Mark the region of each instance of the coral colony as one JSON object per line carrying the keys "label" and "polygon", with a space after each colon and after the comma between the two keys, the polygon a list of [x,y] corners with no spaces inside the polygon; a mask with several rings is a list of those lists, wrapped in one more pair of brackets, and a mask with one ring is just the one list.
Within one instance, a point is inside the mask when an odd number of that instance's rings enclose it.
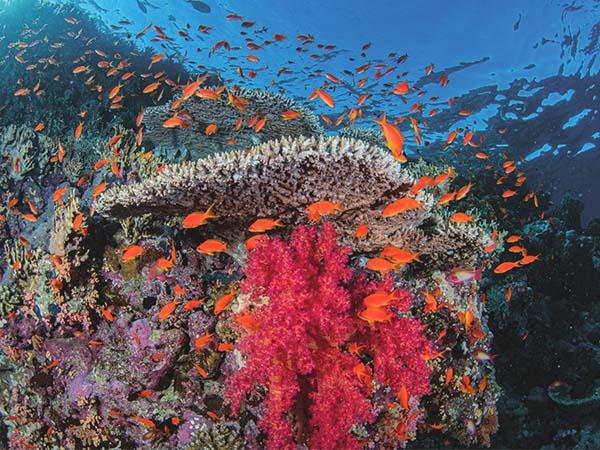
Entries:
{"label": "coral colony", "polygon": [[[115,39],[78,9],[41,4],[27,12],[30,27],[7,36],[12,54],[43,64],[54,81],[14,94],[3,107],[17,115],[29,114],[33,122],[14,124],[3,115],[0,131],[0,231],[2,259],[0,266],[0,440],[4,449],[176,448],[181,449],[394,449],[407,447],[450,447],[510,445],[510,429],[531,427],[531,436],[549,432],[532,426],[518,384],[527,377],[523,360],[550,346],[543,317],[573,314],[597,298],[600,227],[596,221],[583,231],[577,202],[564,204],[551,219],[537,217],[548,200],[530,191],[508,212],[505,207],[514,194],[500,195],[495,178],[509,178],[525,191],[527,184],[514,161],[497,161],[474,178],[449,164],[405,157],[398,129],[384,115],[373,128],[355,126],[348,118],[338,132],[325,131],[317,114],[281,94],[227,85],[219,76],[190,74],[183,66]],[[598,389],[592,392],[594,366],[556,381],[554,360],[544,359],[539,366],[547,387],[529,394],[527,405],[540,414],[571,416],[561,408],[598,406]],[[84,39],[67,35],[37,42],[41,16],[51,31],[76,23],[89,35]],[[593,335],[590,330],[565,345],[564,353],[584,358]],[[34,76],[11,55],[6,84]],[[21,100],[30,95],[40,106],[28,113]],[[332,104],[330,95],[318,88],[313,99]],[[503,414],[509,424],[505,435],[498,433]],[[571,303],[549,302],[561,292]],[[553,271],[554,286],[548,286],[545,273]],[[518,445],[544,441],[522,437]],[[91,48],[84,42],[96,34],[97,40]],[[594,441],[581,430],[576,439]],[[139,78],[149,66],[154,77]],[[474,136],[465,130],[462,146]],[[451,131],[445,146],[459,138]],[[501,347],[492,349],[494,332]],[[562,431],[556,442],[569,442]]]}

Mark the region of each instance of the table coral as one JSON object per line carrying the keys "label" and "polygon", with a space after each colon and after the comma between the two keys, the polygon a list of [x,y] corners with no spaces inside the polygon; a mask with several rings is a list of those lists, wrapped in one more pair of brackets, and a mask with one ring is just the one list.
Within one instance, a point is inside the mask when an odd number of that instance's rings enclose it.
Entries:
{"label": "table coral", "polygon": [[[185,113],[186,121],[190,125],[185,128],[165,128],[162,124],[176,112],[166,105],[147,108],[144,117],[144,124],[146,125],[145,142],[159,149],[166,148],[172,153],[175,149],[181,149],[193,159],[203,158],[215,153],[243,150],[257,144],[282,137],[310,136],[323,133],[317,117],[311,110],[297,104],[292,100],[282,95],[259,89],[239,89],[234,91],[225,90],[216,99],[206,99],[194,96],[184,101],[180,107]],[[247,124],[255,117],[267,118],[267,122],[259,132]],[[292,120],[285,120],[280,116],[283,112],[292,110],[299,112],[300,116]],[[237,108],[228,99],[229,94],[235,95],[237,99],[241,99],[245,104],[243,109]],[[206,137],[205,129],[210,124],[218,124],[217,132]],[[235,126],[239,117],[243,122],[240,127]]]}

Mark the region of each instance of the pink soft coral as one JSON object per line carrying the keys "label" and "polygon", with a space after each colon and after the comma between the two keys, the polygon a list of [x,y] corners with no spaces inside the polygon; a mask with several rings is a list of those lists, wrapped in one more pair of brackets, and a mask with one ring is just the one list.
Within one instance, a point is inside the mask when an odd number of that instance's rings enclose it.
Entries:
{"label": "pink soft coral", "polygon": [[[429,346],[417,320],[405,318],[395,319],[389,324],[377,324],[372,327],[365,326],[357,319],[352,295],[347,287],[353,273],[348,264],[349,250],[338,246],[333,225],[326,223],[319,234],[317,227],[301,227],[295,230],[289,243],[279,239],[271,239],[251,252],[241,290],[250,296],[252,309],[259,328],[243,337],[238,348],[246,358],[246,365],[228,380],[226,392],[235,414],[239,411],[242,401],[258,384],[267,387],[260,426],[268,435],[267,446],[272,449],[296,448],[296,443],[308,443],[314,449],[357,449],[363,446],[351,433],[351,427],[359,422],[374,422],[373,406],[369,396],[372,387],[354,372],[360,362],[358,356],[343,351],[349,342],[359,342],[373,359],[376,379],[396,390],[405,385],[412,396],[428,393],[430,373],[419,356]],[[369,292],[372,287],[361,283],[357,291]],[[399,302],[407,307],[409,300]]]}

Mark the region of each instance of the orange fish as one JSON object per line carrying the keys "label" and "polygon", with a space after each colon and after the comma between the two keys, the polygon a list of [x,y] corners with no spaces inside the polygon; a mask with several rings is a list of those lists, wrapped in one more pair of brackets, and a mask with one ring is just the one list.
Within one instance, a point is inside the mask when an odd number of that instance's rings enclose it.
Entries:
{"label": "orange fish", "polygon": [[391,217],[409,210],[422,208],[422,205],[416,200],[412,198],[405,197],[400,199],[393,202],[385,207],[382,212],[382,217]]}
{"label": "orange fish", "polygon": [[247,239],[245,243],[245,247],[247,252],[251,252],[253,250],[260,244],[269,240],[269,236],[265,234],[258,234],[256,235],[251,237]]}
{"label": "orange fish", "polygon": [[378,322],[389,322],[393,318],[393,314],[383,309],[374,307],[369,307],[358,314],[359,318],[371,324]]}
{"label": "orange fish", "polygon": [[529,255],[525,256],[520,260],[517,262],[521,265],[527,265],[539,260],[539,255]]}
{"label": "orange fish", "polygon": [[323,215],[327,215],[332,214],[337,211],[343,210],[341,204],[327,201],[318,201],[308,206],[305,210],[309,220],[309,222],[313,223],[319,220]]}
{"label": "orange fish", "polygon": [[99,195],[106,190],[107,186],[107,182],[102,182],[95,187],[92,192],[92,198],[95,200],[98,195]]}
{"label": "orange fish", "polygon": [[249,226],[249,232],[263,232],[271,230],[277,227],[281,227],[284,225],[278,220],[268,219],[258,219]]}
{"label": "orange fish", "polygon": [[152,420],[138,416],[131,416],[130,419],[142,424],[143,425],[150,428],[154,428],[156,426],[154,422]]}
{"label": "orange fish", "polygon": [[142,110],[137,114],[136,119],[136,127],[138,127],[139,128],[142,122],[144,115],[144,111]]}
{"label": "orange fish", "polygon": [[109,321],[113,321],[116,319],[115,317],[112,313],[110,309],[107,309],[101,308],[102,315]]}
{"label": "orange fish", "polygon": [[162,307],[159,313],[159,320],[162,321],[166,320],[175,310],[177,306],[180,302],[176,299],[172,300],[174,301],[169,302]]}
{"label": "orange fish", "polygon": [[217,132],[218,127],[216,124],[212,123],[206,127],[205,132],[204,132],[206,136],[209,136]]}
{"label": "orange fish", "polygon": [[122,259],[123,262],[126,262],[131,261],[142,255],[143,251],[144,251],[143,247],[142,247],[138,245],[129,245],[123,250]]}
{"label": "orange fish", "polygon": [[436,298],[430,293],[426,291],[423,291],[422,294],[424,295],[425,301],[425,305],[424,312],[427,313],[432,312],[436,312],[438,307],[438,303]]}
{"label": "orange fish", "polygon": [[43,131],[45,127],[45,125],[42,121],[35,126],[34,131],[37,132]]}
{"label": "orange fish", "polygon": [[327,93],[320,89],[316,89],[311,97],[311,99],[318,97],[328,106],[332,109],[335,105],[335,103],[332,97]]}
{"label": "orange fish", "polygon": [[361,239],[367,236],[367,235],[369,231],[368,225],[364,224],[359,224],[356,229],[354,235],[356,238]]}
{"label": "orange fish", "polygon": [[456,194],[456,198],[455,198],[457,201],[462,199],[468,194],[471,189],[473,185],[472,183],[468,183],[460,188],[457,192]]}
{"label": "orange fish", "polygon": [[258,121],[255,126],[255,132],[258,133],[265,125],[268,119],[266,118],[268,117],[264,117]]}
{"label": "orange fish", "polygon": [[176,114],[163,122],[163,127],[166,128],[188,128],[190,125],[190,123],[182,118]]}
{"label": "orange fish", "polygon": [[445,386],[448,386],[451,381],[453,377],[453,369],[452,367],[448,367],[446,370],[445,375]]}
{"label": "orange fish", "polygon": [[205,345],[212,340],[212,335],[211,333],[207,333],[197,338],[194,342],[194,346],[196,350],[202,350]]}
{"label": "orange fish", "polygon": [[83,124],[81,121],[76,128],[74,132],[74,136],[77,141],[80,137],[82,133],[83,129]]}
{"label": "orange fish", "polygon": [[397,269],[398,265],[386,259],[377,257],[376,258],[372,258],[367,261],[366,266],[369,269],[381,273],[382,275],[388,272],[388,271]]}
{"label": "orange fish", "polygon": [[392,154],[395,159],[400,162],[406,162],[407,160],[403,153],[404,136],[402,134],[395,126],[387,122],[385,113],[382,118],[376,121],[380,126],[384,136],[386,143]]}
{"label": "orange fish", "polygon": [[189,311],[197,308],[203,304],[204,304],[204,300],[200,299],[196,299],[194,300],[190,300],[186,302],[182,308],[183,311]]}
{"label": "orange fish", "polygon": [[301,113],[297,111],[287,110],[289,111],[284,111],[281,115],[282,119],[286,121],[295,119],[301,115]]}
{"label": "orange fish", "polygon": [[473,217],[462,212],[457,212],[450,217],[450,221],[456,223],[461,223],[472,222],[474,221]]}
{"label": "orange fish", "polygon": [[393,246],[388,247],[384,248],[379,256],[390,260],[397,264],[407,264],[413,261],[421,261],[418,259],[419,255],[410,251],[398,248]]}
{"label": "orange fish", "polygon": [[403,385],[400,390],[398,394],[398,397],[400,401],[400,404],[405,411],[409,411],[409,404],[408,406],[409,399],[409,395],[406,386]]}
{"label": "orange fish", "polygon": [[59,162],[62,162],[64,158],[65,152],[64,148],[59,139],[58,144],[58,151],[57,158]]}
{"label": "orange fish", "polygon": [[182,223],[182,227],[186,229],[190,229],[198,227],[207,223],[207,219],[218,218],[219,216],[213,214],[212,211],[213,204],[204,212],[193,212],[187,215],[184,219]]}
{"label": "orange fish", "polygon": [[394,292],[389,292],[381,290],[367,296],[363,300],[363,305],[367,308],[378,308],[382,307],[387,306],[395,300],[398,300]]}
{"label": "orange fish", "polygon": [[143,89],[143,93],[150,93],[155,91],[160,86],[160,82],[158,81],[148,85]]}
{"label": "orange fish", "polygon": [[227,246],[226,244],[218,240],[212,239],[208,239],[197,246],[196,251],[200,253],[204,253],[212,256],[215,252],[216,253],[222,252],[226,250]]}
{"label": "orange fish", "polygon": [[220,298],[215,301],[214,312],[215,315],[219,315],[222,311],[226,309],[233,299],[235,297],[236,293],[235,289],[232,289],[229,293],[222,295]]}
{"label": "orange fish", "polygon": [[83,215],[82,213],[78,213],[73,220],[72,226],[74,231],[78,232],[82,229],[81,228],[83,221]]}
{"label": "orange fish", "polygon": [[409,86],[407,82],[400,82],[394,87],[393,92],[394,94],[401,95],[407,94],[409,90]]}
{"label": "orange fish", "polygon": [[234,349],[234,344],[230,343],[220,343],[217,347],[217,351],[222,352],[226,352],[230,351]]}
{"label": "orange fish", "polygon": [[519,266],[519,262],[503,262],[494,268],[494,273],[498,274],[502,274],[507,272]]}
{"label": "orange fish", "polygon": [[255,331],[260,328],[260,324],[257,320],[253,314],[248,313],[236,316],[234,320],[241,327],[248,331]]}
{"label": "orange fish", "polygon": [[68,185],[60,188],[56,189],[52,196],[52,201],[55,203],[59,202],[62,203],[64,194],[65,194],[68,189]]}

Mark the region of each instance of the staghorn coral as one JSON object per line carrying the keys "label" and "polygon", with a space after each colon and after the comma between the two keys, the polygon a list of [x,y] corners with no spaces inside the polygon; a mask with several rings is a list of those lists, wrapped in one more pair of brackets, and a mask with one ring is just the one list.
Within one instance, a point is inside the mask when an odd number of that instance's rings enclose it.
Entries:
{"label": "staghorn coral", "polygon": [[[315,201],[326,200],[342,203],[344,211],[336,216],[335,224],[343,242],[357,251],[373,251],[391,244],[430,256],[433,262],[475,264],[482,254],[483,247],[489,243],[489,225],[482,223],[448,224],[448,216],[436,206],[437,200],[446,190],[445,186],[422,190],[415,196],[424,207],[383,220],[380,213],[385,206],[400,197],[408,195],[409,188],[424,174],[440,174],[440,169],[422,162],[403,165],[396,162],[386,150],[353,139],[320,137],[302,138],[282,139],[257,146],[246,152],[238,151],[206,158],[193,163],[168,166],[158,175],[144,182],[111,188],[94,205],[99,213],[115,217],[125,217],[147,213],[159,215],[180,214],[207,208],[212,205],[225,224],[237,229],[243,228],[257,217],[279,217],[288,225],[306,222],[304,208]],[[363,239],[356,239],[353,232],[360,223],[369,224],[369,235]]]}
{"label": "staghorn coral", "polygon": [[[156,148],[183,149],[188,152],[192,159],[196,159],[220,152],[245,149],[257,144],[282,137],[311,136],[323,133],[316,116],[312,111],[297,104],[292,100],[280,94],[273,93],[267,90],[241,88],[234,91],[224,91],[218,100],[204,99],[195,96],[185,101],[179,108],[189,116],[189,128],[170,129],[163,127],[163,122],[173,115],[174,111],[167,105],[163,105],[149,108],[145,111],[144,121],[146,128],[144,136],[145,141]],[[268,121],[259,133],[255,132],[253,127],[246,127],[249,120],[254,116],[267,117]],[[246,107],[242,110],[237,109],[227,100],[230,92],[236,96],[247,101]],[[281,113],[290,110],[298,111],[302,114],[295,119],[286,121],[281,118]],[[212,123],[217,124],[218,129],[215,134],[208,136],[204,135],[205,128]],[[244,118],[244,123],[238,131],[234,129],[239,116]],[[228,143],[229,138],[235,138],[235,143]]]}

